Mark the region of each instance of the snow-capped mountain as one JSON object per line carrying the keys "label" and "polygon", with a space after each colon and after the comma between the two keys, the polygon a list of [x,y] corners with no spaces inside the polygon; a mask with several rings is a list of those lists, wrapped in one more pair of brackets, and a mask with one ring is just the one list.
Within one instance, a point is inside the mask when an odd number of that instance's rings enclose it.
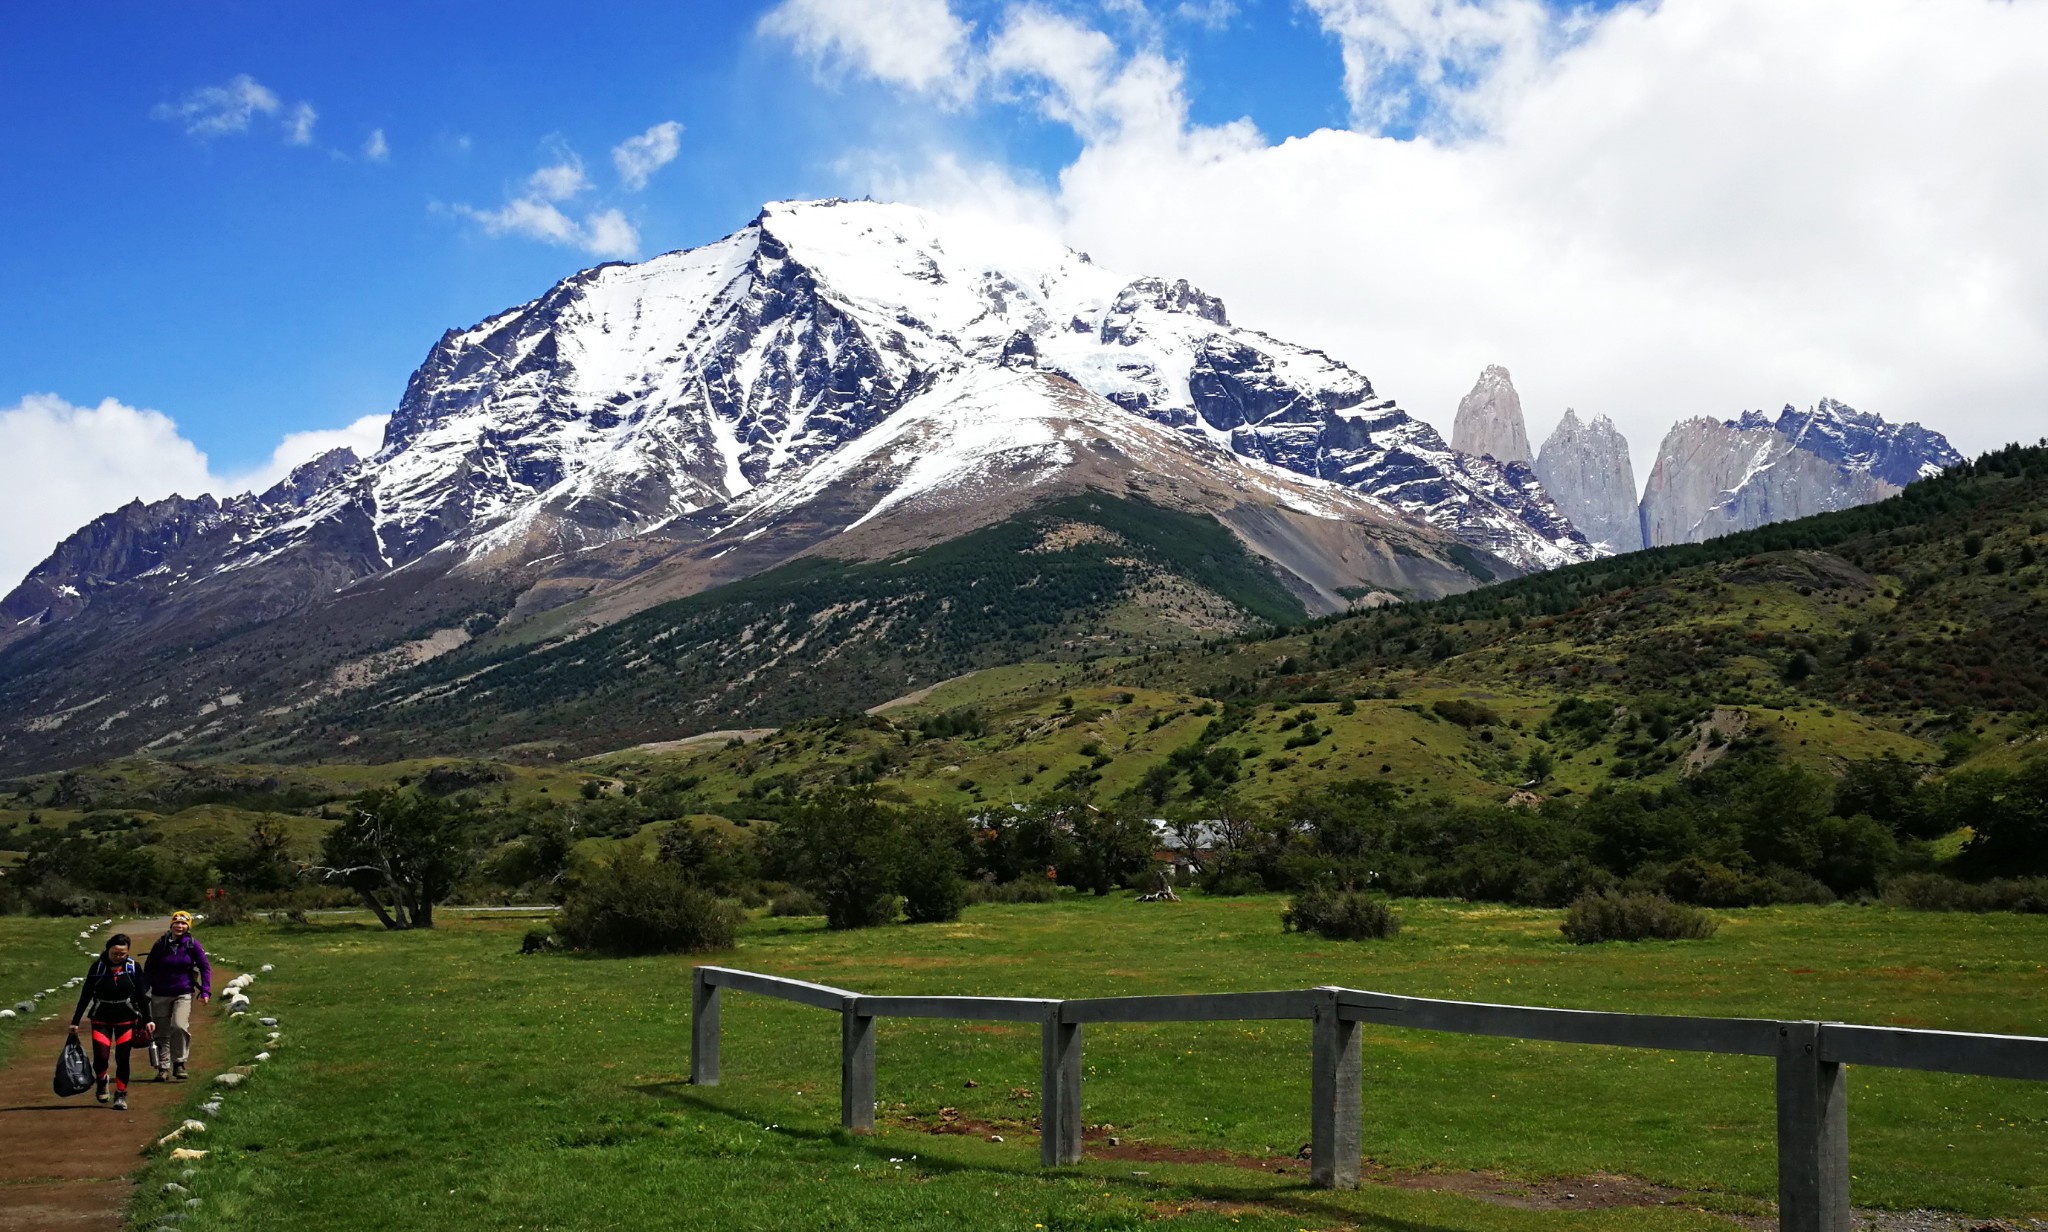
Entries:
{"label": "snow-capped mountain", "polygon": [[1915,479],[1931,476],[1963,460],[1942,436],[1917,424],[1895,425],[1826,398],[1806,413],[1786,405],[1774,423],[1762,412],[1751,410],[1735,420],[1689,419],[1674,426],[1663,442],[1641,499],[1640,520],[1647,546],[1698,541],[1775,522],[1865,504],[1888,497]]}
{"label": "snow-capped mountain", "polygon": [[588,547],[726,506],[848,445],[936,383],[973,368],[1035,368],[1061,375],[1123,409],[1239,455],[1360,491],[1391,511],[1430,522],[1525,569],[1583,560],[1590,551],[1534,485],[1462,459],[1428,426],[1377,395],[1367,379],[1327,356],[1231,324],[1221,302],[1183,283],[1114,274],[1030,231],[963,226],[909,207],[863,201],[773,204],[743,230],[701,248],[583,271],[529,303],[443,337],[411,379],[376,457],[326,473],[289,518],[252,506],[222,514],[234,530],[212,567],[223,571],[265,562],[335,519],[368,529],[371,570],[404,565],[440,548],[513,561]]}
{"label": "snow-capped mountain", "polygon": [[[0,604],[0,703],[45,731],[93,726],[108,749],[182,735],[174,713],[200,706],[291,711],[320,691],[447,652],[481,629],[542,618],[550,635],[571,633],[813,553],[868,557],[970,531],[1057,489],[1117,490],[1219,519],[1314,611],[1334,610],[1367,590],[1433,595],[1591,554],[1525,467],[1462,456],[1337,360],[1232,324],[1221,302],[1183,282],[1120,276],[1030,231],[958,224],[909,207],[861,202],[771,204],[747,227],[703,248],[586,270],[526,304],[442,337],[409,382],[375,457],[330,454],[260,496],[135,504],[84,527]],[[124,673],[100,673],[110,652],[132,656]],[[171,667],[173,647],[208,647]]]}

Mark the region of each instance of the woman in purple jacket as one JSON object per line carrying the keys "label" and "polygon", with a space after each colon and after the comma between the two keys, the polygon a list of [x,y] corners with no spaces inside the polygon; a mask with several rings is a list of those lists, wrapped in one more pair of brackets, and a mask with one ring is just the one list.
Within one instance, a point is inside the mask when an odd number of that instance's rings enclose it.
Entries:
{"label": "woman in purple jacket", "polygon": [[180,910],[170,916],[170,929],[158,938],[148,956],[144,974],[149,994],[150,1016],[156,1027],[157,1081],[186,1080],[191,1040],[191,1013],[194,994],[202,1003],[211,999],[211,967],[202,946],[191,932],[192,915]]}

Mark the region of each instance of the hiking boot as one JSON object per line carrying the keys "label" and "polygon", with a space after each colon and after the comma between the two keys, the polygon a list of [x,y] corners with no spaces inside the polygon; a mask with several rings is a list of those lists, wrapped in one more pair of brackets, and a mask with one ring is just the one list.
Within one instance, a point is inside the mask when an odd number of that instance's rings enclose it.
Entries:
{"label": "hiking boot", "polygon": [[159,1068],[156,1072],[156,1081],[160,1083],[169,1081],[171,1078],[171,1070],[167,1068]]}
{"label": "hiking boot", "polygon": [[108,1102],[109,1096],[108,1083],[104,1080],[99,1080],[96,1085],[96,1092],[95,1097],[97,1102],[104,1103]]}
{"label": "hiking boot", "polygon": [[176,1081],[183,1081],[188,1080],[190,1076],[187,1070],[186,1064],[179,1063],[175,1065],[172,1075]]}
{"label": "hiking boot", "polygon": [[125,1091],[115,1094],[112,1104],[113,1110],[127,1110],[128,1106],[127,1093]]}

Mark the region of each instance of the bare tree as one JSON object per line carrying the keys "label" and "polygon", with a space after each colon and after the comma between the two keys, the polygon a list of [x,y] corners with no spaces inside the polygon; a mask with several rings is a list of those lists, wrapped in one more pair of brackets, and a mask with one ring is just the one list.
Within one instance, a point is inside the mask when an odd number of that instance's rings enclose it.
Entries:
{"label": "bare tree", "polygon": [[380,790],[365,794],[354,805],[350,817],[334,829],[323,843],[322,863],[305,869],[306,876],[349,886],[389,930],[432,928],[434,904],[446,898],[474,858],[475,815],[468,809],[437,798],[408,791]]}

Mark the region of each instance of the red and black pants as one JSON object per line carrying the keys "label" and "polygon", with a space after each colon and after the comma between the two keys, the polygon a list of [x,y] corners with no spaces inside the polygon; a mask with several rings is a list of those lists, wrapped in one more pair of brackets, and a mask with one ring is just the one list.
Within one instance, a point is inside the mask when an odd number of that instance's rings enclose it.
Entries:
{"label": "red and black pants", "polygon": [[137,1019],[121,1021],[105,1021],[94,1019],[90,1021],[93,1048],[93,1066],[96,1077],[103,1087],[108,1081],[111,1061],[114,1091],[124,1094],[128,1088],[132,1046],[142,1041],[142,1022]]}

